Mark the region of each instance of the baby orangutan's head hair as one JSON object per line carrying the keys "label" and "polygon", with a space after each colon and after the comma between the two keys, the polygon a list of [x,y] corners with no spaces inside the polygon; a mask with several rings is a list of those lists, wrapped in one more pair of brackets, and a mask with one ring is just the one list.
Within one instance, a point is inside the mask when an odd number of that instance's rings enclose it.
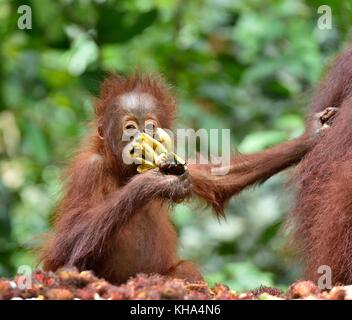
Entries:
{"label": "baby orangutan's head hair", "polygon": [[157,128],[171,129],[176,111],[176,100],[170,89],[166,84],[161,76],[152,74],[142,76],[139,72],[125,78],[119,75],[111,75],[102,85],[100,96],[97,100],[95,106],[95,118],[96,137],[99,137],[101,149],[112,165],[122,165],[122,153],[127,144],[137,135],[148,130],[153,130]]}
{"label": "baby orangutan's head hair", "polygon": [[[141,75],[138,71],[136,73],[128,77],[124,77],[117,74],[113,74],[104,81],[101,87],[100,96],[95,105],[95,111],[98,121],[104,121],[104,118],[108,115],[114,114],[124,108],[128,108],[130,106],[122,105],[123,101],[134,105],[135,108],[141,106],[143,107],[143,103],[152,104],[151,99],[154,104],[151,112],[155,114],[164,128],[171,128],[176,112],[176,100],[169,85],[168,86],[161,75],[157,74],[153,74]],[[118,99],[124,97],[122,100]]]}

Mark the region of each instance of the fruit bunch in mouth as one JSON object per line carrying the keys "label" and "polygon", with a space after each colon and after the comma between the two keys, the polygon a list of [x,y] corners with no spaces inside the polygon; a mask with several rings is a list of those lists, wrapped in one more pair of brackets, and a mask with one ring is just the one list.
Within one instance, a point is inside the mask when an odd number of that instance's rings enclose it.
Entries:
{"label": "fruit bunch in mouth", "polygon": [[165,174],[177,175],[181,175],[185,173],[187,169],[187,163],[173,151],[173,144],[170,137],[167,132],[160,128],[157,128],[154,137],[144,132],[135,138],[130,150],[130,155],[136,164],[138,164],[137,171],[138,173],[142,173],[152,169],[159,168],[160,171]]}

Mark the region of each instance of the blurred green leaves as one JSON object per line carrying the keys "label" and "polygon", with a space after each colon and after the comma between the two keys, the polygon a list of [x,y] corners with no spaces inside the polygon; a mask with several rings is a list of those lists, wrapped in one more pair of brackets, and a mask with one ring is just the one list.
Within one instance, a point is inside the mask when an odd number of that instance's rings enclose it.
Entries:
{"label": "blurred green leaves", "polygon": [[[48,230],[53,209],[60,193],[59,174],[87,129],[87,123],[92,117],[92,99],[99,91],[100,83],[107,74],[115,71],[125,74],[136,70],[161,72],[174,88],[180,104],[177,120],[177,127],[204,128],[231,128],[233,146],[243,152],[257,151],[301,134],[304,128],[304,114],[311,88],[316,84],[328,59],[341,48],[348,37],[352,9],[349,3],[332,1],[334,29],[330,30],[317,30],[317,7],[330,1],[308,0],[289,1],[259,0],[218,1],[212,0],[189,1],[153,0],[88,0],[82,1],[0,0],[0,275],[8,275],[14,272],[20,263],[34,264],[34,255],[28,250],[37,244],[38,235]],[[283,284],[291,282],[299,272],[298,266],[284,247],[285,235],[279,232],[282,220],[290,206],[290,193],[284,189],[285,175],[279,175],[258,189],[247,191],[230,203],[227,213],[227,220],[218,221],[210,212],[193,204],[176,206],[172,217],[180,235],[180,252],[182,257],[198,261],[211,283],[222,281],[237,290],[250,289],[260,285]],[[22,4],[31,5],[33,14],[33,30],[17,30],[17,7]]]}
{"label": "blurred green leaves", "polygon": [[274,276],[268,272],[263,272],[256,267],[253,263],[247,262],[239,262],[237,263],[230,263],[226,265],[224,269],[218,272],[213,274],[209,274],[206,279],[210,285],[214,285],[217,283],[225,283],[232,289],[238,292],[242,292],[246,290],[252,290],[253,288],[257,288],[261,286],[273,286],[274,284],[273,280]]}

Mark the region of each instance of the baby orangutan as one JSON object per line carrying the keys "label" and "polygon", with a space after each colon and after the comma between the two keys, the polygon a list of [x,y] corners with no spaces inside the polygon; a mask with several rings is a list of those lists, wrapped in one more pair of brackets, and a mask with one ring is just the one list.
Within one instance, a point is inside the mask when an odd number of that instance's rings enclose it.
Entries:
{"label": "baby orangutan", "polygon": [[[302,137],[288,143],[288,148],[277,148],[270,154],[270,149],[253,157],[246,162],[247,169],[253,163],[250,178],[241,179],[239,167],[235,175],[240,184],[234,188],[231,169],[228,175],[218,179],[212,177],[208,167],[193,165],[188,170],[182,160],[172,166],[166,156],[157,166],[143,161],[139,164],[124,162],[124,151],[134,145],[139,137],[149,132],[153,134],[158,128],[171,129],[176,109],[176,100],[159,76],[141,76],[137,74],[128,78],[113,76],[104,82],[95,110],[95,118],[92,131],[67,170],[63,197],[56,211],[54,236],[44,245],[42,257],[45,270],[54,270],[63,266],[75,266],[80,270],[89,269],[113,283],[121,283],[138,273],[157,273],[191,281],[203,280],[196,265],[189,261],[180,260],[177,254],[177,235],[169,219],[170,205],[193,195],[203,198],[214,207],[218,213],[222,213],[224,201],[247,186],[263,179],[299,161],[314,143],[316,135],[316,127]],[[275,166],[269,165],[261,166],[259,161],[275,157]],[[239,159],[239,163],[243,165],[243,159]]]}
{"label": "baby orangutan", "polygon": [[137,174],[137,163],[125,164],[123,160],[123,150],[131,141],[124,141],[123,136],[126,131],[135,131],[136,134],[157,128],[171,128],[176,108],[175,99],[160,78],[150,76],[142,77],[136,75],[126,79],[114,76],[105,81],[102,87],[100,99],[96,102],[96,114],[93,131],[68,169],[64,196],[57,210],[55,220],[55,235],[47,244],[43,251],[44,270],[55,270],[62,266],[75,266],[81,270],[88,269],[114,283],[121,283],[139,272],[156,273],[200,281],[202,277],[194,263],[180,260],[177,254],[177,235],[169,219],[168,213],[170,205],[189,196],[191,192],[191,184],[188,172],[178,175],[163,174],[157,169],[149,170],[141,174]]}

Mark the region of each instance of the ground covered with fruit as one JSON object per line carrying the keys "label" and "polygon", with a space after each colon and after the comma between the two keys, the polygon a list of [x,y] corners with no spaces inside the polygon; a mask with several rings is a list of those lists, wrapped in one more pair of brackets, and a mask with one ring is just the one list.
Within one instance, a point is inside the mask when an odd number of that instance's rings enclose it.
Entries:
{"label": "ground covered with fruit", "polygon": [[89,271],[79,272],[75,269],[61,269],[54,273],[50,272],[37,271],[30,277],[18,276],[13,279],[0,278],[0,300],[17,299],[36,299],[43,300],[62,299],[66,300],[79,299],[85,300],[90,299],[96,300],[147,299],[178,299],[195,300],[240,300],[305,299],[352,300],[352,286],[338,286],[326,291],[321,291],[316,285],[309,281],[298,281],[290,286],[287,292],[268,287],[261,287],[251,291],[240,293],[232,291],[225,285],[218,284],[211,288],[205,283],[188,283],[184,281],[156,275],[149,276],[141,274],[129,280],[126,284],[115,286],[102,279],[95,277],[93,273]]}

